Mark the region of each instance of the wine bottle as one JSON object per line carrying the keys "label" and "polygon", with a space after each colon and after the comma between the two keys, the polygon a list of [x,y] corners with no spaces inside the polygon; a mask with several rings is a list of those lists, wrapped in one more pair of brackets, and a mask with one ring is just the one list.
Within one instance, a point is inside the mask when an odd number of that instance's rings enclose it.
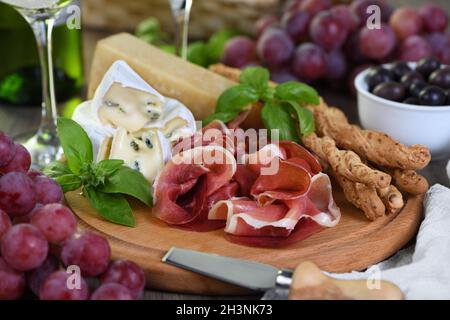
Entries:
{"label": "wine bottle", "polygon": [[[40,107],[42,100],[41,80],[38,53],[35,39],[30,26],[18,12],[7,4],[0,3],[0,40],[1,44],[0,57],[0,102],[15,105],[35,105]],[[65,102],[79,93],[84,83],[81,38],[81,30],[75,28],[69,29],[64,19],[58,19],[53,32],[53,54],[56,97],[58,102]],[[74,1],[75,5],[79,5],[79,1]]]}

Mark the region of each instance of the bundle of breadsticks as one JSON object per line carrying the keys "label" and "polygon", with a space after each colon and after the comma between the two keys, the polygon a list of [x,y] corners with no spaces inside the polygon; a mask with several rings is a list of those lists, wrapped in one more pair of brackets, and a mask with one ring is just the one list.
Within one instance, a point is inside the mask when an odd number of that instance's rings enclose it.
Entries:
{"label": "bundle of breadsticks", "polygon": [[[306,107],[314,113],[316,132],[302,138],[303,145],[317,155],[322,165],[327,172],[334,177],[341,187],[348,201],[363,211],[367,218],[372,221],[382,216],[399,212],[404,206],[404,194],[418,195],[425,193],[428,189],[428,183],[425,177],[415,171],[426,167],[431,159],[429,151],[426,146],[418,145],[406,146],[396,141],[383,133],[362,129],[358,126],[350,124],[342,111],[334,107],[330,107],[322,100],[320,105]],[[240,70],[220,65],[213,65],[209,69],[231,80],[239,81]]]}

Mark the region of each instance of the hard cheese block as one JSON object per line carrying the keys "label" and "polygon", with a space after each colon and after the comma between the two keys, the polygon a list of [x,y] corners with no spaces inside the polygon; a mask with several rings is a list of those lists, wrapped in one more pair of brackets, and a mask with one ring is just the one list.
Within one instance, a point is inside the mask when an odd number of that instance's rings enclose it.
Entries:
{"label": "hard cheese block", "polygon": [[163,95],[179,100],[189,108],[197,119],[203,119],[213,113],[218,96],[228,87],[236,84],[208,70],[166,53],[155,47],[127,33],[122,33],[104,39],[98,42],[94,55],[91,71],[88,97],[92,98],[96,89],[105,73],[115,60],[124,60],[150,85]]}

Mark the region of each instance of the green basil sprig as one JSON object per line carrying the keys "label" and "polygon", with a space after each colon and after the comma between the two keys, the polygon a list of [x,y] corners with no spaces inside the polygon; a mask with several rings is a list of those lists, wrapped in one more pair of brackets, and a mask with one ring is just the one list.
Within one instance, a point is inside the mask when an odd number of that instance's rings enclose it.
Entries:
{"label": "green basil sprig", "polygon": [[103,160],[97,163],[93,163],[93,150],[91,141],[82,127],[74,121],[66,118],[59,118],[57,122],[58,132],[67,162],[65,163],[57,161],[44,168],[44,173],[53,178],[60,184],[64,192],[76,190],[82,187],[83,194],[102,217],[114,223],[132,227],[136,224],[131,208],[125,196],[131,196],[151,207],[152,200],[150,184],[141,173],[125,166],[123,160]]}
{"label": "green basil sprig", "polygon": [[217,101],[215,113],[203,121],[205,125],[216,119],[224,122],[228,122],[236,118],[238,114],[247,110],[254,103],[259,101],[264,104],[261,114],[262,119],[267,129],[278,129],[280,140],[290,140],[299,142],[299,133],[306,136],[315,131],[314,118],[311,112],[303,106],[308,105],[316,105],[320,102],[318,93],[315,89],[303,83],[292,81],[281,84],[274,88],[269,85],[269,81],[270,75],[267,69],[259,67],[248,67],[241,72],[240,79],[240,84],[224,91]]}

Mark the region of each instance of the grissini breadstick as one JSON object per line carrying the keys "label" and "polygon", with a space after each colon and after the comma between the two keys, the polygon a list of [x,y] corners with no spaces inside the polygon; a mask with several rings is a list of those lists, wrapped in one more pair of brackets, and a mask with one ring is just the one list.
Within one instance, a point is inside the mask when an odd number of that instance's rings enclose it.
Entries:
{"label": "grissini breadstick", "polygon": [[365,215],[369,220],[373,221],[380,217],[384,216],[386,209],[385,205],[378,195],[376,189],[372,187],[369,187],[363,184],[353,182],[343,177],[332,172],[333,175],[336,179],[342,188],[345,196],[347,200],[357,207],[363,211]]}
{"label": "grissini breadstick", "polygon": [[385,205],[387,214],[394,214],[398,212],[403,208],[404,204],[403,197],[399,190],[393,185],[389,185],[388,187],[384,188],[377,188],[377,192],[380,198],[383,202]]}
{"label": "grissini breadstick", "polygon": [[426,192],[429,188],[429,184],[426,178],[413,170],[391,169],[387,169],[385,170],[393,176],[394,183],[401,191],[416,195],[422,194]]}
{"label": "grissini breadstick", "polygon": [[317,132],[321,135],[326,135],[334,139],[338,147],[356,152],[359,155],[378,165],[385,166],[393,168],[408,169],[412,170],[424,168],[429,162],[431,158],[428,148],[421,145],[414,145],[409,148],[391,138],[387,135],[383,133],[368,130],[364,130],[357,126],[349,124],[347,119],[341,110],[333,107],[327,107],[324,102],[320,105],[307,107],[313,112],[316,123]]}
{"label": "grissini breadstick", "polygon": [[334,140],[327,136],[319,138],[315,133],[313,133],[301,139],[305,146],[316,152],[320,153],[319,157],[323,158],[337,174],[341,175],[351,181],[365,184],[372,187],[385,188],[389,186],[391,182],[391,176],[381,171],[373,169],[363,163],[360,157],[352,151],[340,150],[336,147]]}
{"label": "grissini breadstick", "polygon": [[[356,182],[346,178],[344,175],[350,175],[354,180],[356,176],[352,176],[351,171],[346,169],[342,166],[333,167],[328,159],[327,154],[323,149],[324,141],[333,139],[326,137],[320,138],[315,134],[313,133],[303,138],[302,139],[303,144],[317,155],[321,161],[321,163],[325,163],[325,167],[329,173],[335,177],[342,189],[347,200],[363,211],[367,218],[372,221],[385,214],[386,208],[378,194],[376,188],[373,186],[368,186],[362,183]],[[368,171],[373,170],[366,166]],[[339,151],[336,147],[335,150]]]}

